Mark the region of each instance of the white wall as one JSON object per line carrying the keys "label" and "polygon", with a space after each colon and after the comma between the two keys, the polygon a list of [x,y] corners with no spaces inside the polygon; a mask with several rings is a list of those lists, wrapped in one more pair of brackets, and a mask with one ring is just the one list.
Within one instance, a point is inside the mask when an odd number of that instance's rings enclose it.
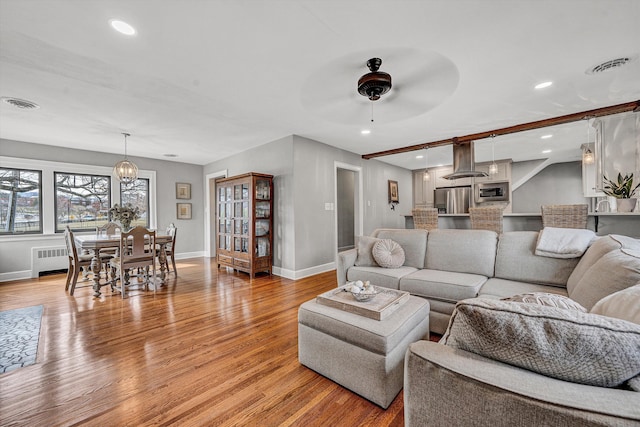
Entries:
{"label": "white wall", "polygon": [[[589,199],[583,196],[581,162],[556,163],[548,166],[512,193],[512,213],[541,213],[541,205],[558,204],[589,204]],[[518,174],[521,165],[513,162],[512,169]],[[523,162],[525,167],[529,167],[531,162]]]}

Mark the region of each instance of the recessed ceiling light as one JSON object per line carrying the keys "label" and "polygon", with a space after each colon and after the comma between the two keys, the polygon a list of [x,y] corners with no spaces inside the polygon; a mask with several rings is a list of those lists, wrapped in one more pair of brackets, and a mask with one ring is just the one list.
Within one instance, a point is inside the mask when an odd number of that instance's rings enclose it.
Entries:
{"label": "recessed ceiling light", "polygon": [[125,35],[132,36],[136,34],[136,30],[129,24],[123,21],[115,19],[113,19],[109,21],[112,27],[117,31]]}
{"label": "recessed ceiling light", "polygon": [[361,129],[361,134],[366,135],[370,134],[371,132],[371,130],[367,129],[363,129],[362,131]]}
{"label": "recessed ceiling light", "polygon": [[547,150],[543,150],[542,152],[543,154],[547,154],[552,152],[552,150],[548,149]]}
{"label": "recessed ceiling light", "polygon": [[417,154],[416,159],[421,159],[425,157],[422,155],[418,155]]}
{"label": "recessed ceiling light", "polygon": [[548,135],[544,135],[539,138],[543,139],[547,139],[552,138],[553,135],[551,134],[546,134]]}
{"label": "recessed ceiling light", "polygon": [[554,83],[550,81],[547,81],[545,82],[540,83],[535,86],[535,89],[541,89],[546,88],[552,85]]}

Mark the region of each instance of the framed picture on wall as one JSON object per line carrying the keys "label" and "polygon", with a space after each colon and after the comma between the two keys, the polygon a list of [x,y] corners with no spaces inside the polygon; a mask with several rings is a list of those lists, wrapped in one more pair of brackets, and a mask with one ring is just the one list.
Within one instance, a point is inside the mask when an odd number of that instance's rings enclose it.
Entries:
{"label": "framed picture on wall", "polygon": [[187,183],[176,183],[176,198],[179,199],[191,199],[191,184]]}
{"label": "framed picture on wall", "polygon": [[398,183],[397,181],[389,180],[388,183],[388,191],[389,203],[399,203],[399,198]]}
{"label": "framed picture on wall", "polygon": [[177,219],[191,219],[192,217],[192,204],[190,203],[177,203]]}

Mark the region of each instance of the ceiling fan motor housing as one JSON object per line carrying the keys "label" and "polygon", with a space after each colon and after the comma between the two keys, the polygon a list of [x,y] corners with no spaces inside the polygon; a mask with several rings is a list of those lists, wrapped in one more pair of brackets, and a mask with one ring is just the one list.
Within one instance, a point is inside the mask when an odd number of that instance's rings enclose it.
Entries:
{"label": "ceiling fan motor housing", "polygon": [[378,71],[382,61],[380,58],[372,58],[367,61],[367,65],[371,72],[364,75],[358,80],[358,91],[361,95],[366,96],[372,101],[379,100],[380,96],[388,92],[392,86],[392,80],[390,75],[384,72]]}

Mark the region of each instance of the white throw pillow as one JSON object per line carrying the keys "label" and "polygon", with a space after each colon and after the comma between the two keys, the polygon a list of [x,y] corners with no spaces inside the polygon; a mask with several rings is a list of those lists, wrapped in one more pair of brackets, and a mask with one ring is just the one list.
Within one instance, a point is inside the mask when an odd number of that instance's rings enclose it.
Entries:
{"label": "white throw pillow", "polygon": [[640,324],[640,283],[633,286],[614,293],[605,297],[596,303],[590,312],[592,313],[625,320]]}
{"label": "white throw pillow", "polygon": [[385,268],[399,268],[405,263],[405,253],[402,247],[396,242],[390,239],[384,239],[375,243],[372,250],[373,256],[378,265]]}
{"label": "white throw pillow", "polygon": [[442,340],[444,344],[552,377],[571,382],[604,387],[615,387],[640,374],[640,326],[627,321],[571,310],[534,304],[526,304],[480,298],[462,300],[457,304]]}
{"label": "white throw pillow", "polygon": [[580,311],[583,312],[587,312],[586,308],[566,296],[544,292],[532,292],[515,295],[510,297],[502,298],[503,301],[521,302],[525,303],[536,304],[547,306]]}

